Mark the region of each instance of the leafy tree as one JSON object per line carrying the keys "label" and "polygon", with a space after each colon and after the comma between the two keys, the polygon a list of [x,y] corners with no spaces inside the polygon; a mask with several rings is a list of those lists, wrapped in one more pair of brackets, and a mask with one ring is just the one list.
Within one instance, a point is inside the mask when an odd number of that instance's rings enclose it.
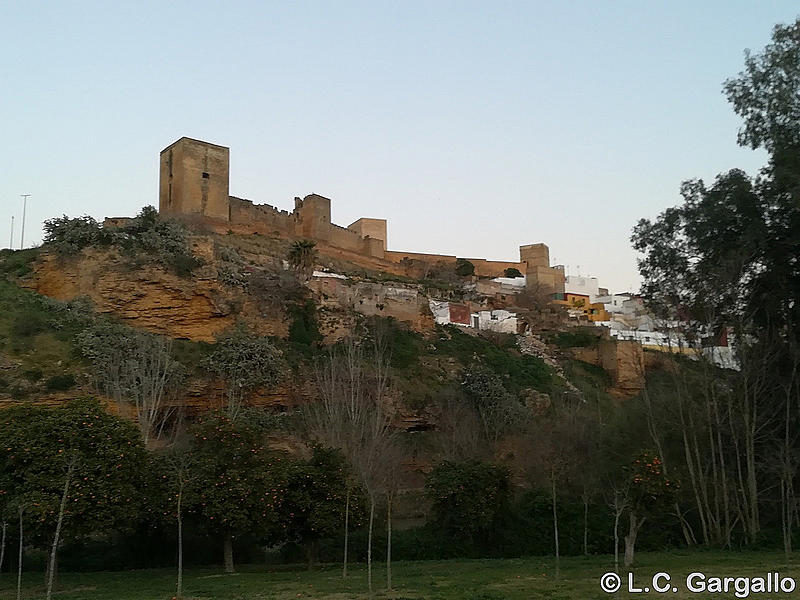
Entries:
{"label": "leafy tree", "polygon": [[290,248],[287,257],[290,266],[301,281],[308,281],[312,277],[315,263],[317,258],[316,243],[309,240],[300,240],[293,243]]}
{"label": "leafy tree", "polygon": [[456,264],[455,271],[457,275],[463,277],[470,276],[474,275],[475,268],[473,263],[465,259],[458,259]]}
{"label": "leafy tree", "polygon": [[506,510],[511,496],[510,473],[506,467],[473,460],[458,463],[447,461],[439,463],[428,476],[425,483],[426,494],[431,501],[431,524],[445,535],[472,544],[483,536],[491,535],[492,530]]}
{"label": "leafy tree", "polygon": [[648,517],[665,512],[674,502],[679,486],[677,481],[668,479],[664,473],[663,463],[658,455],[650,451],[642,451],[626,469],[627,488],[628,492],[627,503],[629,522],[628,533],[625,537],[625,567],[633,564],[636,540],[642,526]]}
{"label": "leafy tree", "polygon": [[234,572],[233,537],[240,533],[253,533],[272,543],[284,541],[286,524],[281,521],[281,506],[285,496],[287,461],[281,454],[272,451],[266,446],[265,433],[262,429],[233,421],[223,414],[215,413],[205,418],[191,429],[190,448],[193,458],[198,492],[193,510],[201,516],[205,526],[211,533],[220,537],[223,545],[225,572]]}
{"label": "leafy tree", "polygon": [[736,113],[743,118],[744,124],[739,133],[738,143],[755,148],[763,147],[773,154],[789,148],[800,146],[800,51],[800,19],[788,25],[776,25],[773,30],[772,41],[761,53],[752,54],[748,49],[745,53],[745,69],[736,77],[725,81],[724,90]]}
{"label": "leafy tree", "polygon": [[[755,179],[736,169],[720,175],[710,187],[700,180],[682,184],[683,205],[666,210],[655,221],[641,220],[631,237],[635,248],[644,254],[639,266],[644,279],[643,291],[651,307],[684,334],[696,349],[722,332],[732,331],[731,341],[740,371],[725,387],[708,367],[696,408],[687,402],[697,391],[675,381],[684,441],[691,440],[692,452],[686,451],[687,474],[694,490],[704,539],[730,543],[730,529],[740,522],[749,541],[755,541],[760,531],[766,465],[781,461],[779,484],[786,548],[790,547],[789,527],[796,502],[793,481],[798,471],[795,432],[800,417],[795,410],[800,369],[800,265],[800,166],[800,19],[793,24],[775,26],[771,43],[759,54],[746,53],[745,70],[725,83],[725,94],[744,121],[738,143],[767,150],[770,161]],[[703,495],[709,462],[720,494],[712,506]],[[703,449],[697,439],[709,440]]]}
{"label": "leafy tree", "polygon": [[121,531],[136,521],[139,513],[140,488],[146,456],[135,428],[128,422],[107,413],[97,401],[85,399],[72,401],[59,408],[31,406],[14,407],[3,411],[0,429],[0,492],[7,506],[14,505],[25,521],[27,538],[42,548],[52,539],[51,574],[55,563],[55,554],[61,539],[85,537],[111,531]]}
{"label": "leafy tree", "polygon": [[205,363],[208,369],[224,380],[226,399],[226,412],[229,419],[234,420],[239,416],[247,395],[259,387],[275,385],[281,378],[284,368],[284,364],[281,353],[268,338],[254,335],[242,327],[238,327],[233,332],[218,340],[212,353]]}
{"label": "leafy tree", "polygon": [[524,276],[516,267],[511,267],[504,270],[504,277],[509,278],[519,278]]}
{"label": "leafy tree", "polygon": [[316,557],[318,541],[322,538],[332,536],[342,530],[344,522],[345,505],[349,500],[351,516],[355,513],[354,508],[360,505],[354,493],[347,499],[345,491],[348,485],[349,467],[343,454],[338,450],[315,445],[312,450],[312,456],[308,461],[298,462],[290,466],[282,509],[283,519],[287,526],[287,534],[289,538],[303,544],[306,549],[309,569],[313,566]]}

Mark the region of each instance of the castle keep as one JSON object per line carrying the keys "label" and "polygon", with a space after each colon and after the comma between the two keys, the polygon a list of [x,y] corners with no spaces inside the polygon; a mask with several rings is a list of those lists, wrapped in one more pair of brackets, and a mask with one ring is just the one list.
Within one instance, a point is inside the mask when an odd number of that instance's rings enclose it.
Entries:
{"label": "castle keep", "polygon": [[[344,228],[331,222],[331,200],[318,194],[295,198],[293,212],[288,212],[266,204],[256,205],[252,201],[229,196],[229,148],[183,136],[160,153],[159,211],[163,214],[197,223],[220,233],[231,231],[235,233],[274,235],[281,237],[309,239],[357,261],[360,256],[369,261],[370,266],[397,272],[398,264],[420,263],[428,264],[457,262],[457,256],[394,251],[387,248],[387,223],[385,219],[361,218]],[[489,261],[484,259],[468,258],[475,266],[475,275],[487,277],[500,277],[507,268],[515,268],[527,276],[527,282],[539,282],[560,293],[564,292],[564,272],[562,268],[550,267],[549,248],[542,243],[521,246],[519,262]]]}

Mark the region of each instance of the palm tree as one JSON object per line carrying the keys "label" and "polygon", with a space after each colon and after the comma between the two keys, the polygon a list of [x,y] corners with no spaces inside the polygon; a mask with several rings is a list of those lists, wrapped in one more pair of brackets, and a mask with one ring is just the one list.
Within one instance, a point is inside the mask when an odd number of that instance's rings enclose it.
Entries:
{"label": "palm tree", "polygon": [[293,243],[290,248],[287,257],[290,266],[302,281],[307,281],[312,277],[317,256],[317,252],[315,249],[316,243],[309,240],[300,240]]}

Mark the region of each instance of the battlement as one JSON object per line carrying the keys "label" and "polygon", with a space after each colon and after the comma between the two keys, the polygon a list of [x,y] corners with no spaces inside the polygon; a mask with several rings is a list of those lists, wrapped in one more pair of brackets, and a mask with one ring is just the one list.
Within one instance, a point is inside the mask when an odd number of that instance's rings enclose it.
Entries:
{"label": "battlement", "polygon": [[[331,199],[314,193],[294,200],[294,210],[290,212],[268,204],[259,204],[229,195],[229,148],[183,136],[160,152],[159,211],[166,215],[201,222],[213,229],[310,239],[354,254],[382,261],[387,265],[411,261],[424,264],[457,262],[456,256],[390,251],[387,247],[387,220],[374,218],[360,218],[346,227],[331,222]],[[529,281],[537,281],[564,293],[564,273],[549,266],[549,248],[542,243],[520,246],[520,262],[491,261],[472,258],[477,276],[494,277],[501,276],[506,268],[516,268],[526,275]]]}

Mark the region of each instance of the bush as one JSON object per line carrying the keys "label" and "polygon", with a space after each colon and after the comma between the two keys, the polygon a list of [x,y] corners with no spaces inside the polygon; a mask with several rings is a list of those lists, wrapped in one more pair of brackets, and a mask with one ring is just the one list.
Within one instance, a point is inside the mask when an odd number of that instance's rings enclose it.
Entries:
{"label": "bush", "polygon": [[599,329],[594,327],[589,328],[575,328],[566,332],[560,332],[554,336],[550,341],[560,348],[585,347],[592,347],[597,345],[599,341]]}
{"label": "bush", "polygon": [[45,384],[46,389],[50,391],[65,391],[73,388],[76,384],[76,380],[73,374],[60,374],[48,378]]}
{"label": "bush", "polygon": [[456,264],[455,271],[457,275],[462,277],[474,275],[475,269],[474,264],[467,260],[463,259],[458,259]]}
{"label": "bush", "polygon": [[46,220],[44,224],[45,235],[43,241],[51,250],[60,255],[73,255],[88,247],[93,246],[107,245],[110,241],[109,235],[95,219],[89,216],[73,218],[63,215],[62,217]]}
{"label": "bush", "polygon": [[48,325],[46,318],[41,312],[29,307],[28,306],[16,315],[11,326],[11,333],[14,338],[30,338],[44,331]]}
{"label": "bush", "polygon": [[289,310],[289,315],[292,320],[289,329],[289,342],[302,346],[309,346],[322,339],[318,326],[316,315],[316,306],[313,300],[308,299],[304,302],[293,305]]}
{"label": "bush", "polygon": [[38,255],[38,248],[32,248],[30,249],[20,250],[16,251],[8,249],[0,250],[0,273],[4,273],[16,277],[23,277],[32,272],[32,265]]}
{"label": "bush", "polygon": [[23,371],[22,376],[27,380],[33,383],[38,382],[43,376],[42,371],[38,369],[30,369]]}
{"label": "bush", "polygon": [[494,373],[503,377],[503,383],[509,391],[515,393],[525,388],[533,388],[539,391],[549,392],[552,384],[552,371],[541,359],[520,353],[514,348],[506,346],[505,338],[499,338],[503,348],[482,337],[472,336],[459,330],[456,325],[438,326],[439,339],[434,343],[437,353],[456,358],[465,368],[477,363],[485,364]]}
{"label": "bush", "polygon": [[45,221],[45,243],[51,250],[60,255],[73,255],[88,247],[98,247],[112,245],[118,247],[137,265],[142,255],[152,258],[169,267],[180,276],[188,276],[195,268],[202,265],[202,261],[193,256],[188,244],[188,230],[179,222],[161,218],[154,207],[146,205],[127,227],[119,229],[107,230],[93,218],[88,216],[73,218],[65,216]]}
{"label": "bush", "polygon": [[504,277],[509,278],[518,278],[523,277],[523,274],[516,268],[513,267],[505,269],[504,273]]}
{"label": "bush", "polygon": [[460,462],[445,461],[437,465],[430,474],[425,483],[426,494],[432,502],[430,524],[445,536],[473,543],[478,538],[490,535],[508,509],[511,492],[509,468],[475,460]]}

